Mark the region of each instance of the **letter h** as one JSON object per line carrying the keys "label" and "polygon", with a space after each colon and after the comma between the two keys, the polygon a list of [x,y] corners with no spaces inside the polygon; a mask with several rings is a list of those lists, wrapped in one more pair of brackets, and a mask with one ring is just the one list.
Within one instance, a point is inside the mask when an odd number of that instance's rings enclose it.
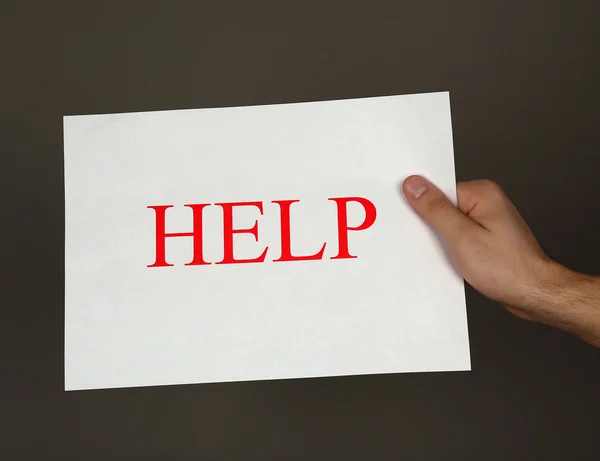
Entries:
{"label": "letter h", "polygon": [[211,264],[203,260],[202,223],[202,218],[203,208],[210,204],[187,204],[183,206],[191,208],[193,212],[193,228],[192,232],[182,232],[166,233],[165,217],[167,209],[173,207],[173,205],[148,206],[147,208],[154,209],[156,217],[156,258],[155,262],[147,267],[159,267],[174,266],[166,262],[165,248],[166,238],[175,237],[193,237],[193,258],[191,262],[186,264],[186,266],[201,265]]}

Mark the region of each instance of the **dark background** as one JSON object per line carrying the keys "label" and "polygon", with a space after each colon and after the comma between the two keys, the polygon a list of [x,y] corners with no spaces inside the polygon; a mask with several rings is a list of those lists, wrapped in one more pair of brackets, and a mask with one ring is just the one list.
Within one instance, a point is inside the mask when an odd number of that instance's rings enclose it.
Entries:
{"label": "dark background", "polygon": [[322,459],[499,460],[583,460],[600,459],[600,352],[564,333],[519,320],[468,288],[467,294],[473,372],[409,374],[72,392],[63,392],[63,276],[64,221],[62,115],[293,102],[450,90],[451,94],[458,179],[491,178],[500,183],[521,210],[550,255],[576,270],[600,273],[599,213],[600,1],[498,0],[455,0],[339,1],[201,2],[147,1],[138,3],[83,1],[75,2],[0,1],[1,174],[0,409],[0,459],[228,459],[318,460]]}

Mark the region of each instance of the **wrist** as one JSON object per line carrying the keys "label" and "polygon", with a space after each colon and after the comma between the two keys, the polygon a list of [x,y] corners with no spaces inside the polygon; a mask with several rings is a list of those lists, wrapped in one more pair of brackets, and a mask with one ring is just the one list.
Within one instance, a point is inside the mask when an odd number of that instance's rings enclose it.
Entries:
{"label": "wrist", "polygon": [[568,331],[576,335],[595,346],[600,347],[600,277],[583,274],[571,270],[551,260],[546,260],[541,265],[540,276],[529,308],[534,312],[534,316],[537,321]]}

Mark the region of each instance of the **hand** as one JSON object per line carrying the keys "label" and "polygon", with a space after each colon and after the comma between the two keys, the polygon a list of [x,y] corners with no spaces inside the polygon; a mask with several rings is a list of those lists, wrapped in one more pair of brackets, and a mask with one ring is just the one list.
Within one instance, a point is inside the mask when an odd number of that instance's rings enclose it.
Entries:
{"label": "hand", "polygon": [[513,204],[495,183],[485,180],[457,183],[458,207],[457,209],[438,188],[420,176],[411,176],[404,181],[403,190],[412,208],[429,224],[436,230],[444,242],[454,265],[470,285],[483,294],[504,304],[508,311],[522,318],[541,322],[567,330],[600,347],[600,278],[576,273],[551,260],[541,248],[532,232]]}

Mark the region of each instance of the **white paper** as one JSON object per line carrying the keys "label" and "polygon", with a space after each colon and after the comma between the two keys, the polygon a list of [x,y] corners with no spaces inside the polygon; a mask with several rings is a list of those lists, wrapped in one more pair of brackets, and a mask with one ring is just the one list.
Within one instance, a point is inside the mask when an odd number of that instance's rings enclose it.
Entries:
{"label": "white paper", "polygon": [[[401,181],[410,174],[425,174],[455,200],[455,183],[449,93],[427,94],[280,105],[64,117],[66,213],[65,382],[66,390],[385,373],[470,370],[470,358],[463,282],[450,265],[436,237],[410,209],[400,191]],[[358,197],[371,201],[377,211],[374,223],[365,230],[347,231],[349,252],[357,258],[331,259],[338,254],[338,216],[335,198]],[[214,203],[262,202],[262,216],[256,206],[232,207],[233,229],[247,229],[258,223],[258,241],[249,233],[233,234],[233,258],[254,259],[268,246],[264,263],[214,264],[224,258],[224,208]],[[193,231],[193,209],[185,204],[210,204],[202,209],[202,238],[165,237],[165,260],[174,266],[149,268],[156,260],[157,211],[149,206],[174,205],[165,211],[165,233],[184,233]],[[325,244],[322,260],[273,262],[282,255],[280,205],[272,201],[299,200],[290,206],[291,251],[295,255],[313,255]],[[360,202],[348,202],[346,227],[357,227],[369,216]],[[193,259],[195,240],[203,242],[203,259],[209,264],[185,266]]]}

